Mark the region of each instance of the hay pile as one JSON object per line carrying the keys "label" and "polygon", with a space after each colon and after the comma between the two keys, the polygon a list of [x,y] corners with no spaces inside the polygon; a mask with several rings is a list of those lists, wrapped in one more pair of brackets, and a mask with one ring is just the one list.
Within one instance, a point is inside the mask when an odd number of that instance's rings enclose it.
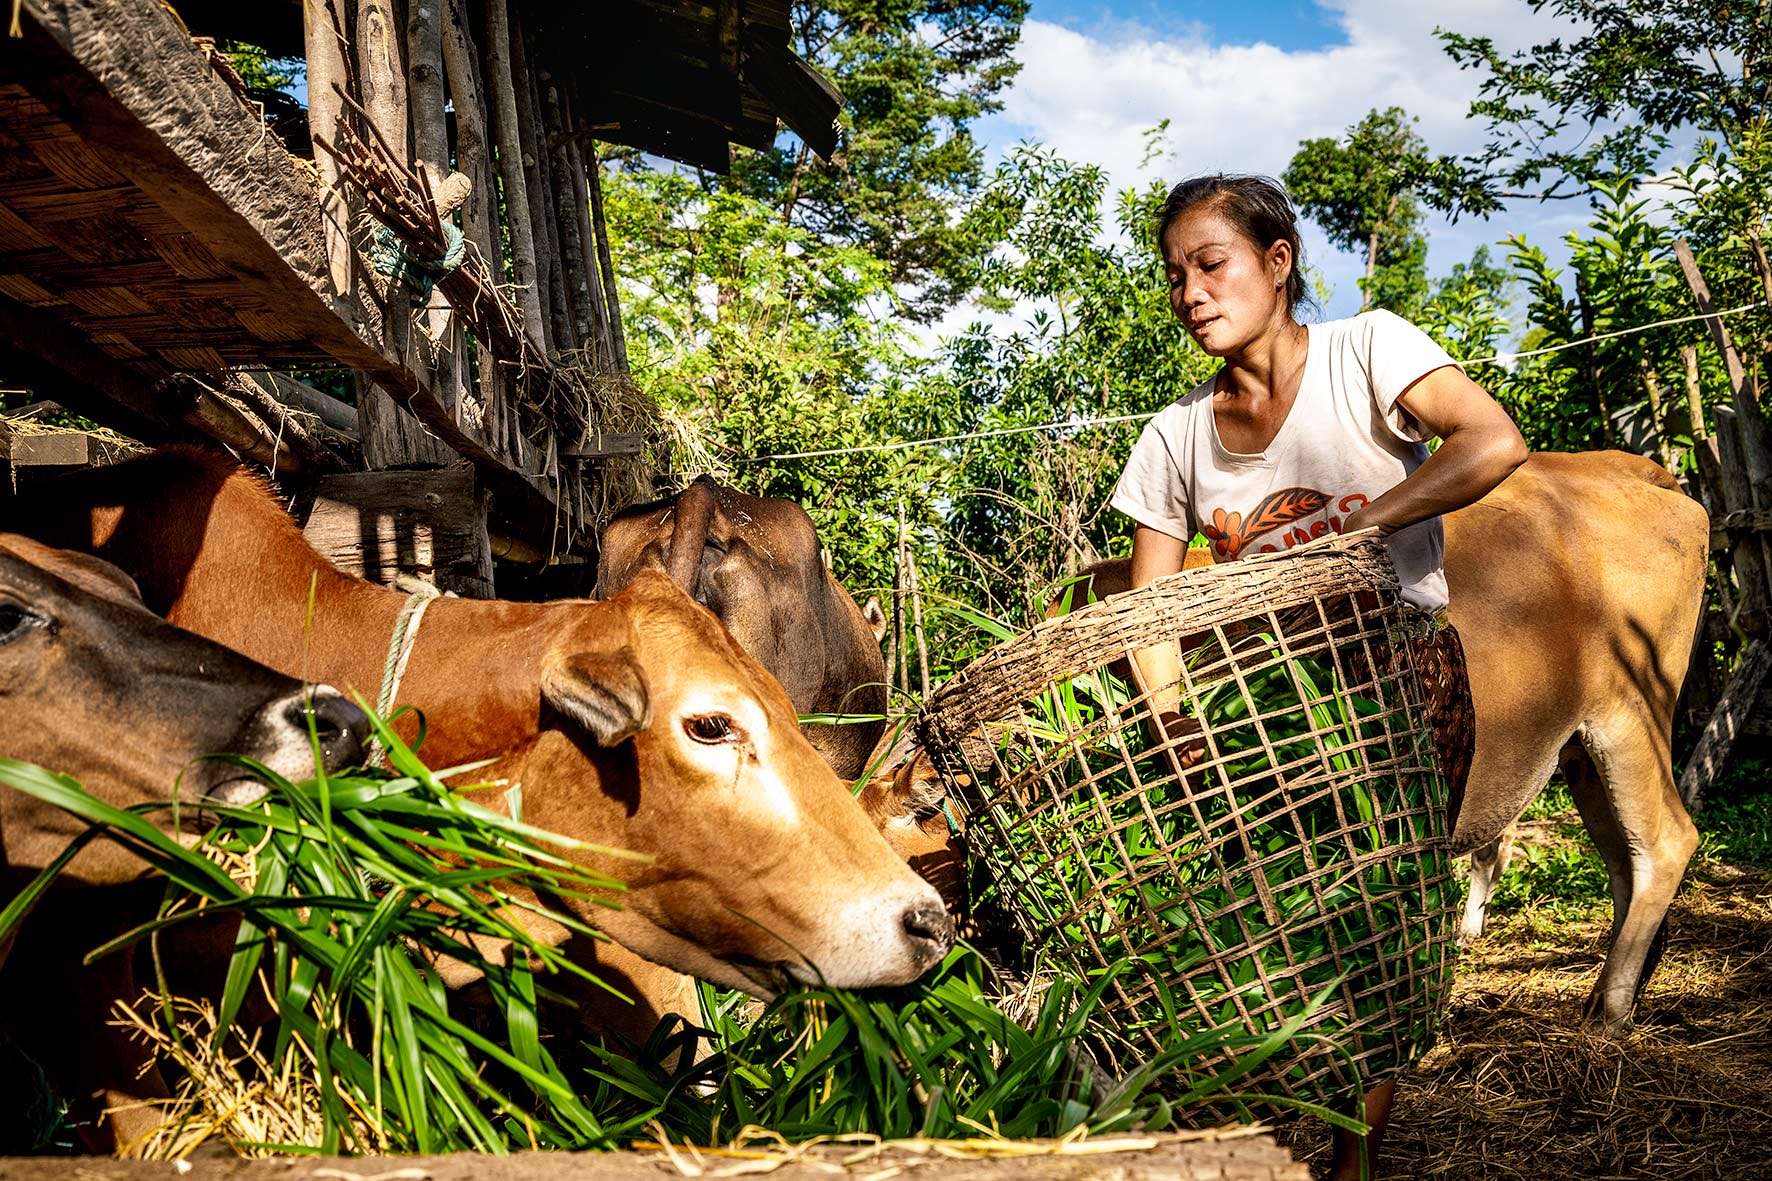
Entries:
{"label": "hay pile", "polygon": [[1579,926],[1551,922],[1531,909],[1498,922],[1464,957],[1440,1044],[1403,1082],[1382,1159],[1387,1176],[1494,1180],[1498,1178],[1754,1178],[1772,1177],[1772,877],[1712,863],[1695,867],[1671,911],[1666,957],[1638,1004],[1636,1026],[1614,1039],[1580,1028],[1581,1009],[1598,968],[1609,926],[1609,906],[1597,906]]}

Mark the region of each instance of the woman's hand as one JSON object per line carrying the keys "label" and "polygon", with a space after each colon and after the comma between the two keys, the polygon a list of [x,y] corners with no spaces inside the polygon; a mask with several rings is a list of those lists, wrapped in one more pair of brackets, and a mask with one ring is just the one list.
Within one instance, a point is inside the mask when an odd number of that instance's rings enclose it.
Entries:
{"label": "woman's hand", "polygon": [[[1179,713],[1180,693],[1180,651],[1177,641],[1169,641],[1132,653],[1134,669],[1141,691],[1150,694],[1149,704],[1153,716]],[[1140,524],[1136,527],[1131,558],[1130,581],[1133,588],[1145,586],[1159,577],[1178,572],[1183,568],[1187,542]]]}
{"label": "woman's hand", "polygon": [[1484,497],[1525,461],[1528,453],[1524,439],[1505,410],[1491,396],[1455,366],[1445,366],[1422,377],[1399,397],[1398,406],[1443,442],[1412,475],[1344,520],[1343,533],[1375,527],[1384,536],[1428,518],[1452,512]]}

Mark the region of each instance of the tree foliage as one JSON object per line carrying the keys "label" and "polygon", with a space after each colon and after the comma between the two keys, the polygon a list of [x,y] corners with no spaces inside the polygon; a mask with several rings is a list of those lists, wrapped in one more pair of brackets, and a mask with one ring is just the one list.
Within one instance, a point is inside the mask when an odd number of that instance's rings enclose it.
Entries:
{"label": "tree foliage", "polygon": [[819,161],[797,137],[783,136],[769,152],[739,154],[725,186],[777,209],[782,220],[821,239],[864,248],[885,263],[903,298],[901,315],[930,320],[966,293],[980,253],[989,248],[958,225],[959,215],[987,177],[984,156],[970,129],[978,118],[1000,108],[999,96],[1018,70],[1013,54],[1028,0],[801,0],[792,6],[798,52],[830,77],[846,98],[840,147],[830,161]]}
{"label": "tree foliage", "polygon": [[1339,138],[1325,137],[1302,141],[1282,177],[1300,211],[1318,224],[1335,247],[1365,254],[1365,274],[1361,281],[1362,307],[1383,307],[1406,316],[1417,310],[1427,294],[1426,240],[1422,231],[1423,207],[1417,192],[1432,162],[1411,117],[1400,107],[1372,110]]}

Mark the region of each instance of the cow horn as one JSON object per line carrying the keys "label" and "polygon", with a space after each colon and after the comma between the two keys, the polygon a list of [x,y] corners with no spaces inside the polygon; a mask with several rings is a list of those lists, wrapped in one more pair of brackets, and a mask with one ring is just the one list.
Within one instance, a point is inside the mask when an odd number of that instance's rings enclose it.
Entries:
{"label": "cow horn", "polygon": [[696,597],[699,584],[700,562],[714,514],[717,508],[716,485],[711,477],[702,474],[678,496],[666,560],[666,569],[672,580],[691,597]]}

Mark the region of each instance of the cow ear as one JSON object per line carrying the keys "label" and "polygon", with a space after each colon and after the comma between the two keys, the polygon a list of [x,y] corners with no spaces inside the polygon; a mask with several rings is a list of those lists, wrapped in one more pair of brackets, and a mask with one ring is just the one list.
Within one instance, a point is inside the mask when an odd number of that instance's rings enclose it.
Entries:
{"label": "cow ear", "polygon": [[863,617],[872,630],[877,643],[883,642],[887,632],[887,618],[877,595],[871,595],[861,609]]}
{"label": "cow ear", "polygon": [[574,653],[544,669],[541,686],[542,698],[555,709],[585,728],[602,747],[615,746],[651,726],[650,694],[645,676],[630,651],[606,653]]}
{"label": "cow ear", "polygon": [[50,558],[40,564],[52,574],[97,596],[130,606],[142,606],[142,591],[133,578],[108,562],[77,550],[49,550]]}

